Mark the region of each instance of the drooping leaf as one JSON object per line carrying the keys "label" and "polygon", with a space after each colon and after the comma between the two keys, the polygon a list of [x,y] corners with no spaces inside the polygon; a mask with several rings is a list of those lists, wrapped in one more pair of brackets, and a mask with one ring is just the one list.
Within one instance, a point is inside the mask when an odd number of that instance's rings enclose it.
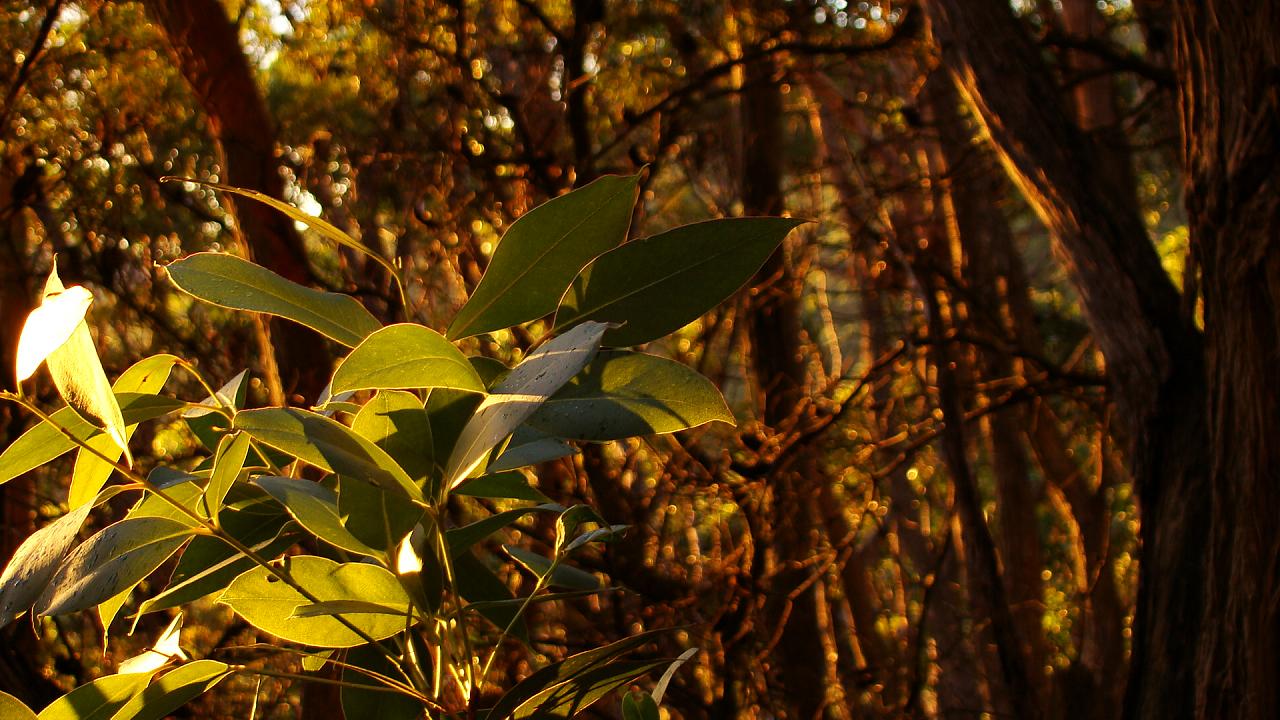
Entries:
{"label": "drooping leaf", "polygon": [[37,715],[23,703],[12,695],[0,691],[0,720],[37,720]]}
{"label": "drooping leaf", "polygon": [[32,606],[44,591],[74,545],[80,529],[92,508],[92,504],[86,503],[36,531],[20,545],[0,576],[0,627],[6,625]]}
{"label": "drooping leaf", "polygon": [[494,514],[463,526],[446,531],[448,545],[455,554],[471,547],[523,517],[535,512],[562,512],[563,507],[553,504],[546,504],[538,506],[514,509]]}
{"label": "drooping leaf", "polygon": [[250,437],[247,433],[241,432],[223,437],[215,453],[213,470],[204,493],[204,509],[209,517],[214,517],[220,512],[224,500],[244,468],[250,448]]}
{"label": "drooping leaf", "polygon": [[[125,393],[137,393],[153,395],[161,390],[179,359],[173,355],[161,354],[146,358],[136,363],[119,376],[111,388],[118,399]],[[77,454],[68,496],[68,505],[73,508],[93,500],[114,471],[113,465],[82,447]],[[118,462],[122,453],[111,438],[105,435],[99,435],[86,440],[89,446]],[[126,443],[132,436],[137,427],[137,423],[131,423],[125,428],[124,435]]]}
{"label": "drooping leaf", "polygon": [[[163,592],[141,603],[138,611],[140,615],[181,606],[225,589],[231,581],[254,565],[253,561],[240,555],[219,539],[198,536],[187,547],[179,559],[169,583]],[[280,527],[274,536],[254,542],[242,541],[262,558],[273,559],[298,542],[298,535]]]}
{"label": "drooping leaf", "polygon": [[459,594],[469,603],[485,603],[478,608],[478,613],[499,629],[505,629],[515,621],[511,634],[527,642],[528,630],[523,618],[519,616],[519,606],[499,604],[503,601],[514,600],[513,595],[504,582],[496,575],[492,569],[471,550],[464,550],[451,555]]}
{"label": "drooping leaf", "polygon": [[321,484],[309,480],[289,478],[261,476],[253,480],[283,505],[298,523],[309,532],[324,541],[341,549],[367,556],[379,556],[379,552],[356,538],[343,524],[339,514],[337,493]]}
{"label": "drooping leaf", "polygon": [[676,660],[672,661],[659,680],[655,685],[652,695],[655,704],[661,703],[667,688],[676,671],[685,663],[697,654],[698,648],[694,647],[683,652]]}
{"label": "drooping leaf", "polygon": [[112,716],[112,720],[162,720],[187,703],[210,689],[230,674],[227,664],[212,660],[202,659],[176,667],[155,680],[142,692],[133,696]]}
{"label": "drooping leaf", "polygon": [[166,177],[161,181],[174,181],[189,182],[223,191],[262,203],[284,214],[294,221],[303,224],[323,237],[339,245],[358,251],[381,265],[397,283],[401,282],[398,271],[393,264],[374,250],[321,218],[310,215],[299,209],[259,191],[188,178]]}
{"label": "drooping leaf", "polygon": [[315,290],[295,283],[261,266],[227,253],[195,253],[165,267],[176,286],[198,299],[227,308],[267,314],[282,317],[304,325],[342,344],[353,347],[380,327],[380,323],[358,302],[349,296]]}
{"label": "drooping leaf", "polygon": [[503,549],[524,568],[538,577],[548,577],[548,583],[553,586],[578,590],[598,590],[603,586],[595,575],[565,564],[554,564],[550,559],[518,546],[504,545]]}
{"label": "drooping leaf", "polygon": [[607,176],[531,210],[512,224],[498,244],[484,276],[449,328],[448,338],[457,339],[512,326],[552,313],[564,292],[582,268],[600,254],[625,241],[635,201],[639,175],[622,177]]}
{"label": "drooping leaf", "polygon": [[384,390],[379,392],[359,410],[352,422],[352,430],[382,449],[405,470],[414,481],[419,482],[431,475],[434,459],[432,430],[429,417],[420,400],[411,393]]}
{"label": "drooping leaf", "polygon": [[547,720],[555,718],[572,718],[606,695],[629,684],[654,669],[662,666],[665,661],[629,661],[623,660],[586,671],[561,684],[543,691],[528,700],[515,710],[510,717],[514,720],[529,719]]}
{"label": "drooping leaf", "polygon": [[[342,687],[340,696],[344,720],[416,720],[424,716],[422,704],[414,698],[396,693],[362,688],[354,686],[383,687],[373,678],[349,667],[343,670],[342,681],[347,684]],[[365,669],[386,677],[396,678],[398,673],[385,656],[371,647],[358,647],[348,652],[346,660],[348,665]]]}
{"label": "drooping leaf", "polygon": [[343,526],[355,537],[363,543],[380,551],[384,554],[392,550],[414,527],[426,511],[421,505],[405,502],[402,496],[394,495],[364,481],[346,476],[340,476],[338,482],[338,510]]}
{"label": "drooping leaf", "polygon": [[509,471],[474,478],[459,486],[455,491],[458,495],[481,498],[524,500],[544,504],[552,502],[548,498],[530,484],[521,472]]}
{"label": "drooping leaf", "polygon": [[680,363],[648,354],[619,351],[602,351],[584,372],[570,381],[542,405],[528,420],[530,425],[551,435],[579,440],[602,441],[659,433],[669,433],[716,421],[734,424],[734,418],[720,393],[709,380]]}
{"label": "drooping leaf", "polygon": [[73,286],[60,291],[47,292],[41,304],[28,315],[19,337],[15,364],[17,381],[21,382],[31,377],[42,363],[59,347],[69,340],[72,334],[84,319],[93,300],[92,292],[80,286]]}
{"label": "drooping leaf", "polygon": [[622,703],[622,712],[623,720],[660,720],[659,706],[652,696],[646,693],[632,692],[624,696]]}
{"label": "drooping leaf", "polygon": [[41,615],[65,614],[90,608],[139,582],[157,568],[191,537],[191,527],[166,518],[128,518],[105,528],[74,550],[56,573],[35,605],[35,611]]}
{"label": "drooping leaf", "polygon": [[[127,465],[132,466],[132,458],[125,435],[126,425],[119,405],[104,371],[87,324],[82,318],[67,340],[49,353],[45,360],[59,393],[72,409],[101,429],[123,452]],[[46,283],[44,294],[46,298],[66,290],[58,277],[56,263]]]}
{"label": "drooping leaf", "polygon": [[422,499],[421,490],[385,451],[336,421],[311,412],[295,408],[265,408],[238,412],[233,426],[248,433],[261,442],[327,471],[365,479],[393,492],[418,500]]}
{"label": "drooping leaf", "polygon": [[609,326],[601,323],[585,322],[533,352],[503,380],[485,398],[462,430],[445,466],[446,487],[452,488],[465,480],[492,449],[534,413],[541,404],[591,361],[599,347],[600,339]]}
{"label": "drooping leaf", "polygon": [[[321,602],[344,600],[354,600],[389,606],[404,611],[398,616],[357,613],[340,617],[375,639],[387,638],[405,628],[404,614],[409,613],[410,601],[396,577],[384,568],[364,563],[339,564],[324,558],[303,555],[286,557],[276,562],[295,581]],[[365,640],[333,616],[295,617],[293,612],[299,607],[313,602],[263,568],[256,566],[235,579],[219,599],[260,630],[285,640],[320,647],[348,647],[363,644]]]}
{"label": "drooping leaf", "polygon": [[[78,446],[73,441],[48,422],[41,422],[28,430],[0,453],[0,484],[7,482],[31,470],[46,464]],[[122,410],[124,422],[132,424],[160,417],[182,407],[183,403],[174,399],[145,394],[125,393],[117,397]],[[102,430],[89,423],[70,407],[65,407],[51,414],[50,418],[76,438],[83,441],[100,434]]]}
{"label": "drooping leaf", "polygon": [[600,256],[580,273],[559,305],[555,323],[560,330],[587,319],[621,324],[605,334],[604,346],[629,346],[648,342],[666,335],[690,323],[732,295],[754,275],[791,230],[804,221],[787,218],[753,217],[713,220],[680,227],[661,234],[627,243]]}
{"label": "drooping leaf", "polygon": [[116,712],[131,699],[143,691],[151,679],[150,673],[135,673],[120,675],[107,675],[74,689],[49,705],[37,715],[39,720],[111,720]]}
{"label": "drooping leaf", "polygon": [[500,473],[522,467],[547,462],[576,454],[577,449],[559,438],[555,438],[525,424],[516,429],[509,444],[503,449],[502,453],[491,462],[487,469],[491,473]]}
{"label": "drooping leaf", "polygon": [[465,356],[450,342],[434,331],[422,325],[405,323],[386,327],[368,336],[351,352],[334,373],[331,392],[335,394],[362,389],[403,389],[444,387],[483,393],[486,386]]}
{"label": "drooping leaf", "polygon": [[642,646],[669,630],[653,630],[625,638],[601,647],[582,652],[538,670],[509,690],[487,714],[487,720],[503,720],[515,716],[519,708],[528,710],[530,702],[535,707],[550,696],[551,692],[573,679],[585,677],[594,672],[607,669],[614,660],[624,654]]}

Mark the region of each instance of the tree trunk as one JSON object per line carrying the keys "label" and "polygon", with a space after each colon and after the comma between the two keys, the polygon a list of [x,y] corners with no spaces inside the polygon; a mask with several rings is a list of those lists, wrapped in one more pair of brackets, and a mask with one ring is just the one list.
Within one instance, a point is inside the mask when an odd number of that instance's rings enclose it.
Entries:
{"label": "tree trunk", "polygon": [[947,65],[977,117],[982,121],[1007,170],[1052,233],[1080,294],[1093,333],[1106,358],[1108,374],[1132,448],[1132,470],[1142,507],[1142,569],[1134,634],[1128,713],[1136,717],[1186,718],[1192,713],[1195,659],[1202,621],[1207,513],[1210,499],[1204,406],[1206,399],[1201,338],[1191,322],[1179,312],[1180,297],[1161,267],[1136,207],[1126,207],[1102,168],[1095,145],[1075,126],[1039,53],[1006,4],[996,0],[932,0],[926,5]]}
{"label": "tree trunk", "polygon": [[[1280,354],[1280,78],[1280,48],[1274,33],[1280,25],[1280,8],[1274,3],[1219,2],[1174,2],[1174,62],[1179,85],[1190,240],[1201,270],[1209,384],[1207,446],[1213,454],[1210,532],[1194,540],[1209,545],[1207,599],[1195,678],[1195,709],[1202,718],[1275,718],[1280,711],[1280,512],[1280,394],[1276,362]],[[1161,689],[1153,672],[1151,693]]]}
{"label": "tree trunk", "polygon": [[[146,0],[147,10],[163,28],[182,72],[207,117],[213,135],[222,151],[226,184],[256,190],[281,200],[284,186],[279,170],[273,124],[223,4],[215,0]],[[308,284],[313,278],[302,241],[289,217],[262,204],[245,200],[233,203],[238,226],[253,260],[294,282]],[[263,348],[265,356],[273,348],[283,390],[314,400],[325,384],[328,367],[321,359],[328,356],[321,336],[292,322],[274,321],[270,325],[276,342]],[[269,370],[272,356],[262,358]]]}

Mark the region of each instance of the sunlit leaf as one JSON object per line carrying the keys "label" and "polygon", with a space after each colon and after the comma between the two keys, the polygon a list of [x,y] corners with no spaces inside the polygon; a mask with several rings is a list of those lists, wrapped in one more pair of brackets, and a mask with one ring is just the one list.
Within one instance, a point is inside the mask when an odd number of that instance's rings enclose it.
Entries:
{"label": "sunlit leaf", "polygon": [[47,292],[41,304],[28,315],[19,338],[15,364],[18,382],[22,382],[32,376],[41,364],[58,348],[68,341],[83,320],[93,300],[92,292],[80,286],[73,286],[61,291]]}
{"label": "sunlit leaf", "polygon": [[121,662],[118,668],[120,674],[141,672],[152,673],[171,662],[189,659],[179,642],[183,619],[183,613],[178,613],[162,633],[154,645],[146,649],[141,653]]}
{"label": "sunlit leaf", "polygon": [[456,339],[513,326],[551,313],[579,271],[598,255],[625,241],[636,197],[638,180],[637,176],[607,176],[531,210],[512,224],[499,243],[482,279],[449,328],[448,338]]}
{"label": "sunlit leaf", "polygon": [[669,433],[716,421],[733,424],[735,419],[717,388],[709,380],[680,363],[648,354],[619,351],[605,351],[600,353],[585,371],[570,381],[533,413],[527,422],[534,427],[554,436],[581,440],[602,441],[659,433]]}
{"label": "sunlit leaf", "polygon": [[36,720],[37,716],[35,713],[19,700],[13,696],[0,691],[0,719],[5,720]]}
{"label": "sunlit leaf", "polygon": [[501,454],[490,463],[487,469],[489,473],[500,473],[518,468],[547,462],[576,454],[578,449],[558,438],[553,437],[526,424],[518,428],[513,434],[510,442],[503,450]]}
{"label": "sunlit leaf", "polygon": [[249,453],[250,445],[250,437],[247,433],[242,432],[224,436],[215,454],[213,470],[204,493],[204,503],[205,513],[210,517],[216,516],[221,510],[223,501],[233,485],[240,476]]}
{"label": "sunlit leaf", "polygon": [[248,433],[261,442],[327,471],[366,479],[390,491],[417,500],[422,500],[421,490],[385,451],[336,421],[311,412],[295,408],[265,408],[238,412],[233,426]]}
{"label": "sunlit leaf", "polygon": [[262,313],[282,317],[304,325],[342,344],[353,347],[382,326],[359,302],[348,296],[315,290],[290,281],[263,267],[231,255],[219,253],[197,253],[165,266],[171,278],[179,288],[201,300],[227,308]]}
{"label": "sunlit leaf", "polygon": [[483,381],[466,358],[453,344],[431,329],[418,324],[398,324],[383,328],[365,338],[348,356],[334,373],[331,391],[336,394],[361,389],[402,389],[444,387],[483,393],[486,389]]}
{"label": "sunlit leaf", "polygon": [[665,233],[627,243],[600,256],[580,273],[559,305],[555,323],[560,330],[587,319],[620,324],[607,333],[602,344],[609,346],[628,346],[648,342],[678,330],[710,310],[742,287],[758,270],[792,229],[804,221],[786,218],[756,217],[712,220],[676,228]]}
{"label": "sunlit leaf", "polygon": [[352,430],[384,450],[414,481],[421,481],[430,475],[433,467],[434,452],[431,422],[421,401],[413,394],[400,391],[382,390],[360,408],[352,422]]}
{"label": "sunlit leaf", "polygon": [[121,675],[108,675],[86,683],[56,700],[39,713],[38,720],[111,720],[117,711],[134,697],[143,691],[151,680],[150,673],[136,673]]}
{"label": "sunlit leaf", "polygon": [[[275,563],[320,602],[346,600],[363,601],[400,609],[402,613],[397,616],[358,613],[340,616],[376,640],[386,638],[404,629],[410,601],[396,577],[384,568],[364,563],[339,564],[327,559],[313,556],[289,556]],[[320,647],[350,647],[366,642],[361,636],[331,616],[294,617],[297,607],[314,602],[263,568],[256,567],[237,577],[219,599],[259,629],[285,640]]]}
{"label": "sunlit leaf", "polygon": [[676,671],[685,663],[697,654],[698,648],[694,647],[687,650],[671,663],[655,685],[652,695],[653,700],[657,703],[661,703],[667,688]]}
{"label": "sunlit leaf", "polygon": [[609,326],[601,323],[585,322],[533,352],[503,380],[485,398],[462,430],[445,467],[446,486],[451,488],[465,480],[490,450],[533,414],[542,403],[589,363],[596,353],[602,336]]}
{"label": "sunlit leaf", "polygon": [[[28,430],[0,453],[0,485],[49,462],[77,447],[76,443],[48,422],[41,422]],[[124,393],[117,398],[122,410],[124,422],[132,424],[160,417],[182,407],[183,403],[174,399],[151,395],[131,393]],[[83,441],[101,434],[102,430],[92,425],[71,408],[65,407],[51,414],[51,419],[77,439]]]}
{"label": "sunlit leaf", "polygon": [[[143,359],[129,368],[117,378],[112,388],[118,400],[125,393],[139,393],[153,395],[161,390],[168,379],[173,367],[180,360],[173,355],[161,354]],[[77,454],[68,496],[68,504],[73,508],[93,500],[115,470],[115,466],[82,447]],[[105,435],[99,435],[86,440],[89,446],[117,462],[122,453],[111,438]],[[124,430],[126,444],[137,428],[137,423],[129,423]]]}
{"label": "sunlit leaf", "polygon": [[350,533],[362,542],[385,553],[393,549],[415,527],[425,510],[421,505],[405,502],[402,496],[389,493],[375,485],[347,476],[340,476],[338,482],[338,510],[342,523]]}
{"label": "sunlit leaf", "polygon": [[210,689],[230,674],[228,666],[221,662],[204,659],[188,663],[172,669],[153,681],[142,693],[135,695],[112,716],[112,720],[162,720],[187,703]]}
{"label": "sunlit leaf", "polygon": [[283,505],[299,524],[320,539],[336,547],[362,555],[375,556],[380,555],[378,551],[362,542],[352,535],[343,524],[339,514],[337,492],[311,480],[262,476],[253,480]]}
{"label": "sunlit leaf", "polygon": [[0,577],[0,627],[7,624],[31,607],[41,595],[75,544],[80,529],[92,508],[91,504],[86,503],[36,531],[25,539],[12,556]]}
{"label": "sunlit leaf", "polygon": [[157,568],[191,537],[191,527],[166,518],[128,518],[105,528],[74,550],[57,572],[34,606],[39,615],[57,615],[79,611],[92,607],[140,581]]}
{"label": "sunlit leaf", "polygon": [[[132,458],[125,435],[126,425],[119,405],[104,371],[87,323],[82,319],[65,342],[53,349],[45,359],[59,393],[71,408],[102,429],[122,451],[127,465],[132,466]],[[58,276],[55,265],[46,283],[44,294],[45,298],[65,290]]]}

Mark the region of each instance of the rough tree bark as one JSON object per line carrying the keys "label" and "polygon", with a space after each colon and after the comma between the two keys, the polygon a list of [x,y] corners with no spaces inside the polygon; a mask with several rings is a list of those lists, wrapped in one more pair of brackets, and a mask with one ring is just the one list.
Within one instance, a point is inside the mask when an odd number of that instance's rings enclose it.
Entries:
{"label": "rough tree bark", "polygon": [[[1173,54],[1182,123],[1187,208],[1193,252],[1201,271],[1208,384],[1208,434],[1200,441],[1213,453],[1210,474],[1212,488],[1207,597],[1195,676],[1195,712],[1203,718],[1275,718],[1280,709],[1280,545],[1280,391],[1276,361],[1280,354],[1280,111],[1280,48],[1274,32],[1280,25],[1280,7],[1275,3],[1173,2],[1174,24]],[[1135,676],[1146,681],[1146,695],[1165,689],[1155,668]]]}
{"label": "rough tree bark", "polygon": [[[206,114],[212,134],[221,149],[226,183],[282,198],[284,185],[280,174],[272,122],[226,10],[218,0],[146,0],[146,8],[163,29],[181,71]],[[241,201],[234,204],[239,229],[254,260],[290,280],[305,284],[313,279],[301,237],[286,216],[257,202]],[[306,328],[281,321],[270,322],[283,390],[314,400],[326,381],[327,367],[316,360],[327,356],[322,338]]]}
{"label": "rough tree bark", "polygon": [[[1212,394],[1205,384],[1203,339],[1190,319],[1180,312],[1180,297],[1163,271],[1136,208],[1127,206],[1099,159],[1097,146],[1072,122],[1040,54],[1005,2],[930,0],[927,7],[948,68],[988,132],[1008,172],[1049,227],[1078,289],[1094,336],[1103,352],[1120,417],[1131,444],[1130,461],[1142,508],[1142,565],[1126,711],[1129,717],[1176,718],[1193,716],[1195,689],[1205,676],[1196,672],[1196,656],[1205,626],[1206,546],[1211,490],[1208,472],[1212,453],[1228,458],[1213,464],[1231,472],[1236,490],[1266,476],[1253,461],[1238,464],[1244,457],[1265,458],[1265,432],[1275,426],[1275,406],[1262,404],[1276,392],[1257,361],[1275,350],[1275,304],[1231,303],[1237,328],[1224,334],[1240,343],[1232,350],[1219,346],[1224,329],[1212,327],[1206,311],[1211,359],[1230,353],[1232,371],[1253,371],[1256,384],[1225,383],[1223,373],[1214,377]],[[1218,118],[1271,116],[1272,124],[1245,123],[1227,126],[1240,145],[1215,146],[1205,174],[1196,174],[1187,201],[1193,217],[1213,220],[1193,225],[1193,237],[1222,238],[1224,210],[1235,213],[1242,200],[1274,180],[1254,163],[1247,172],[1249,194],[1207,203],[1210,188],[1232,187],[1222,172],[1258,149],[1258,135],[1274,137],[1274,86],[1267,105],[1264,81],[1216,106]],[[1258,227],[1276,230],[1275,205],[1256,228],[1229,227],[1239,240],[1216,244],[1236,261],[1228,270],[1205,263],[1205,283],[1231,278],[1223,290],[1248,296],[1253,303],[1272,297],[1260,249],[1266,246]],[[1234,34],[1202,17],[1182,23],[1182,85],[1199,76],[1189,96],[1217,101],[1221,92],[1195,70],[1206,57],[1218,71],[1226,42],[1236,42]],[[1265,21],[1239,9],[1242,46],[1231,48],[1251,66],[1250,78],[1275,65],[1274,44],[1267,45]],[[1233,395],[1219,432],[1209,436],[1205,408],[1210,397]],[[1238,596],[1224,605],[1249,606],[1237,615],[1243,621],[1257,606]],[[1257,434],[1244,441],[1226,435],[1228,426],[1239,432],[1241,423]],[[1265,513],[1268,493],[1260,493],[1252,507]],[[1200,130],[1204,116],[1191,111],[1191,129]],[[1202,53],[1210,35],[1216,52]],[[1215,548],[1214,558],[1233,557]]]}

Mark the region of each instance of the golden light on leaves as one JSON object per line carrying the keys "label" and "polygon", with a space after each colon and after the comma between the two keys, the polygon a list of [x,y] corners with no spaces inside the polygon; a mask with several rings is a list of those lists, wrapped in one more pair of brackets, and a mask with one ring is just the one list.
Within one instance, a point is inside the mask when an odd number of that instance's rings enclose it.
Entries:
{"label": "golden light on leaves", "polygon": [[93,300],[92,293],[80,286],[73,286],[62,291],[48,294],[40,306],[30,313],[23,327],[18,344],[16,363],[17,381],[22,382],[31,377],[39,367],[53,352],[66,343],[83,320]]}

